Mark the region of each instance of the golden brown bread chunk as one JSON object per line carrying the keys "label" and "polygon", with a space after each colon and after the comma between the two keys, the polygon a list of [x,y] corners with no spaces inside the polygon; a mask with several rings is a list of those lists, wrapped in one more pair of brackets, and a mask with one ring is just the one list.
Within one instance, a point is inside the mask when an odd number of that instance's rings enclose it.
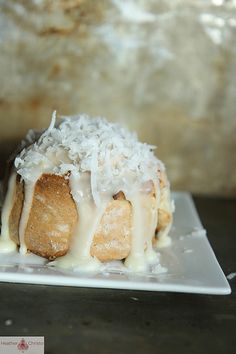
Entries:
{"label": "golden brown bread chunk", "polygon": [[[158,173],[160,184],[160,202],[158,210],[158,224],[156,230],[157,235],[160,231],[160,234],[164,232],[165,232],[166,229],[169,229],[169,226],[172,224],[173,218],[172,212],[170,211],[172,208],[170,204],[170,201],[166,200],[167,197],[166,192],[167,190],[169,194],[169,183],[165,171],[158,171]],[[153,245],[158,243],[158,239],[156,237],[153,241]]]}
{"label": "golden brown bread chunk", "polygon": [[172,220],[172,215],[168,211],[161,209],[159,209],[158,212],[158,223],[157,230],[158,232],[162,229],[166,228],[170,223]]}
{"label": "golden brown bread chunk", "polygon": [[[32,205],[25,233],[25,242],[28,250],[47,258],[53,258],[64,255],[67,251],[69,247],[69,243],[73,228],[77,218],[76,208],[73,200],[70,194],[70,189],[67,180],[62,177],[54,175],[44,175],[36,182]],[[17,180],[15,200],[9,221],[10,233],[11,238],[19,245],[19,236],[18,229],[24,198],[24,185],[19,178]]]}

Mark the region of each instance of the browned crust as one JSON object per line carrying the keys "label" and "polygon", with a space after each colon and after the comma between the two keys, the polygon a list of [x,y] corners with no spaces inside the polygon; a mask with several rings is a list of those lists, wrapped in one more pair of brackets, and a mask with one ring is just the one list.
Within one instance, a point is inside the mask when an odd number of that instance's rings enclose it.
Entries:
{"label": "browned crust", "polygon": [[172,216],[168,211],[161,209],[159,209],[158,212],[158,221],[157,232],[161,230],[166,228],[171,222],[172,220]]}
{"label": "browned crust", "polygon": [[104,261],[123,259],[127,257],[130,251],[131,245],[131,205],[127,200],[123,199],[118,199],[110,202],[103,216],[100,224],[94,237],[93,242],[91,248],[91,255],[96,256],[99,260]]}

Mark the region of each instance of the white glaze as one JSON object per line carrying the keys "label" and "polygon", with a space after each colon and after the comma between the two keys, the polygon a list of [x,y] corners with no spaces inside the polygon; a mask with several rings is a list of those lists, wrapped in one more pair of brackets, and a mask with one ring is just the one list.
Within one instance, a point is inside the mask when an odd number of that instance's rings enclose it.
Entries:
{"label": "white glaze", "polygon": [[16,186],[16,174],[14,171],[10,176],[8,184],[8,188],[4,203],[2,208],[1,219],[1,227],[0,248],[0,253],[6,253],[14,251],[16,249],[16,245],[15,242],[10,239],[9,228],[9,219],[12,209],[15,196]]}
{"label": "white glaze", "polygon": [[138,191],[130,195],[126,194],[126,198],[131,202],[132,208],[132,229],[131,250],[129,255],[125,261],[125,266],[129,268],[129,269],[133,271],[140,272],[147,270],[147,264],[146,260],[144,256],[144,245],[145,241],[144,234],[146,230],[144,229],[144,225],[142,221],[143,211],[143,205],[144,199],[142,196],[140,191]]}
{"label": "white glaze", "polygon": [[99,225],[108,203],[111,199],[106,195],[100,196],[100,206],[97,207],[93,199],[91,190],[90,175],[89,173],[85,173],[76,176],[71,174],[70,181],[71,192],[77,208],[78,215],[78,219],[72,239],[69,252],[64,256],[59,258],[50,264],[63,268],[77,268],[78,270],[93,271],[99,269],[101,264],[98,259],[90,255],[90,250],[95,233]]}
{"label": "white glaze", "polygon": [[152,198],[146,206],[149,216],[149,217],[146,223],[147,233],[147,238],[146,245],[147,247],[145,253],[148,263],[152,263],[156,261],[157,255],[153,248],[152,242],[158,222],[158,211],[160,200],[160,188],[159,181],[160,180],[156,179],[153,181],[155,193],[155,198]]}
{"label": "white glaze", "polygon": [[159,199],[158,194],[157,182],[154,182],[155,188],[155,199],[150,193],[150,191],[143,190],[143,186],[141,184],[138,190],[134,193],[130,194],[126,192],[126,198],[131,202],[132,208],[132,231],[131,250],[129,255],[125,261],[125,265],[131,270],[135,272],[142,272],[146,270],[149,264],[154,262],[157,258],[156,254],[153,249],[152,244],[152,239],[155,233],[157,222],[157,215],[158,205]]}
{"label": "white glaze", "polygon": [[24,199],[22,212],[19,225],[19,234],[20,248],[19,250],[21,254],[26,254],[27,252],[27,248],[25,242],[25,234],[30,214],[34,194],[35,184],[37,182],[26,182],[25,180],[24,185]]}
{"label": "white glaze", "polygon": [[156,246],[158,249],[161,248],[167,247],[171,245],[172,241],[170,237],[168,236],[168,232],[170,231],[172,224],[168,224],[168,226],[164,229],[160,231],[159,230],[158,237],[158,241]]}

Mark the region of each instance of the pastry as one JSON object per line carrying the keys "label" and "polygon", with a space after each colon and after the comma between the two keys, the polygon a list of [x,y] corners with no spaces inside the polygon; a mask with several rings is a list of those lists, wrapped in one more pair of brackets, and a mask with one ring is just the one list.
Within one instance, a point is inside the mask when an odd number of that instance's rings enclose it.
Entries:
{"label": "pastry", "polygon": [[73,117],[65,117],[58,122],[54,113],[49,128],[40,135],[31,133],[28,137],[23,149],[15,157],[8,184],[8,189],[2,211],[2,226],[0,244],[0,251],[8,252],[19,246],[19,252],[25,254],[29,251],[51,260],[55,266],[66,268],[76,268],[84,270],[97,269],[103,261],[124,260],[125,265],[133,271],[144,271],[157,256],[152,247],[166,245],[171,241],[168,235],[172,222],[173,207],[170,197],[170,188],[163,163],[155,157],[152,146],[138,142],[137,137],[115,123],[108,123],[104,118],[90,118],[84,115]]}

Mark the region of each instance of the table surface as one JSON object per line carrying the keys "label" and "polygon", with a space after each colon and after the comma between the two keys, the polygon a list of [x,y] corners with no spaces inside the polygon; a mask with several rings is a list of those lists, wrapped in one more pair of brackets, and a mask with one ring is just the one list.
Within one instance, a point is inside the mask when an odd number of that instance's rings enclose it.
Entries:
{"label": "table surface", "polygon": [[[222,296],[118,290],[64,287],[1,283],[0,298],[0,336],[45,336],[46,354],[57,354],[90,354],[143,353],[178,354],[205,354],[232,354],[236,352],[236,277],[230,281],[232,295]],[[236,242],[235,238],[236,200],[202,197],[197,196],[194,200],[204,226],[208,232],[208,237],[225,274],[236,272]]]}

